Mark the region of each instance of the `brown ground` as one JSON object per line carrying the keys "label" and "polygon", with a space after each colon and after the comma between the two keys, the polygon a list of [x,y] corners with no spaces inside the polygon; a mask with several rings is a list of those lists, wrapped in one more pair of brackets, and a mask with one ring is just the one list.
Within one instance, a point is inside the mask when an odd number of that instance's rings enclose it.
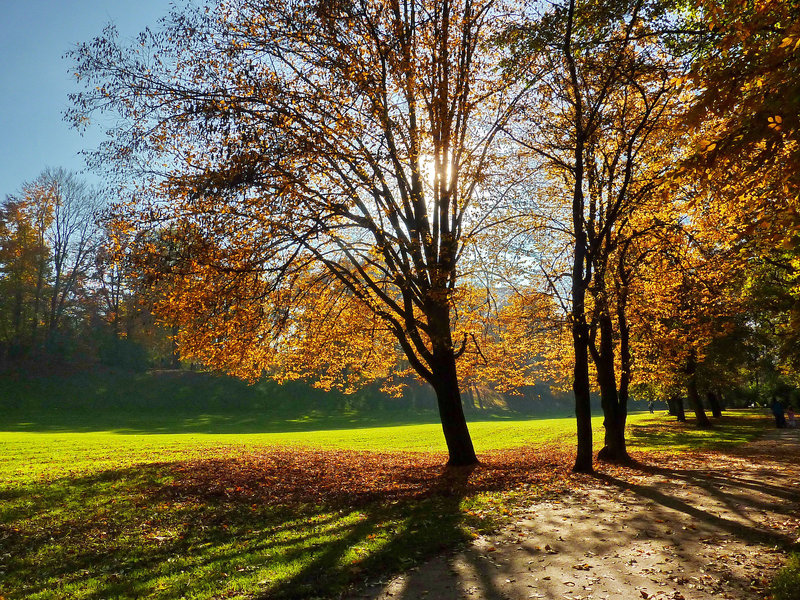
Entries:
{"label": "brown ground", "polygon": [[796,539],[800,525],[800,430],[775,430],[762,439],[730,452],[685,455],[637,469],[612,469],[596,477],[575,477],[573,491],[556,500],[542,501],[521,509],[514,523],[496,535],[478,538],[470,547],[455,554],[440,556],[389,581],[377,582],[353,596],[351,600],[483,599],[620,600],[748,600],[767,597],[766,585],[784,557],[782,548]]}

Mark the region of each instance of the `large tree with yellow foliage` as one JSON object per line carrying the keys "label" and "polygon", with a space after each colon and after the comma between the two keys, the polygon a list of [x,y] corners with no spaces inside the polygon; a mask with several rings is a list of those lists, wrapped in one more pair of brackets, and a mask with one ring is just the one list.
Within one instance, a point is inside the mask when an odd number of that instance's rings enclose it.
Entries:
{"label": "large tree with yellow foliage", "polygon": [[401,0],[396,2],[304,0],[228,0],[174,13],[157,31],[145,31],[132,47],[120,43],[113,28],[72,52],[77,74],[87,88],[75,96],[71,118],[79,125],[99,111],[115,115],[120,124],[96,156],[119,175],[138,177],[133,203],[119,208],[117,225],[122,237],[138,244],[140,268],[159,292],[158,309],[181,327],[183,353],[249,378],[271,373],[318,372],[330,385],[387,373],[400,349],[415,372],[434,387],[452,465],[477,462],[460,400],[457,360],[478,342],[468,326],[458,309],[465,283],[478,285],[468,266],[477,240],[504,216],[504,205],[514,194],[507,182],[518,179],[519,167],[497,136],[513,113],[526,86],[503,77],[493,37],[513,15],[513,6],[489,0]]}

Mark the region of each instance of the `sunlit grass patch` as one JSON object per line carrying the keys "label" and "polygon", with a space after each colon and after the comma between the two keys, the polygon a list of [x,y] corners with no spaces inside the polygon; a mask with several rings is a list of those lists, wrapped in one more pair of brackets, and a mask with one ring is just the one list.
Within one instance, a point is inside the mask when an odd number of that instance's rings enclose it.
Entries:
{"label": "sunlit grass patch", "polygon": [[747,410],[724,411],[722,419],[712,419],[713,427],[706,429],[697,428],[692,415],[687,413],[687,422],[678,422],[675,418],[662,413],[654,415],[642,414],[628,428],[628,444],[631,449],[641,451],[656,451],[676,453],[694,450],[721,450],[751,441],[760,435],[771,426],[771,420],[759,411]]}
{"label": "sunlit grass patch", "polygon": [[526,484],[546,488],[566,479],[569,456],[538,458],[534,452],[488,456],[486,464],[475,469],[443,470],[441,455],[380,454],[289,449],[174,462],[104,471],[86,476],[68,476],[46,482],[29,482],[3,492],[2,523],[4,592],[10,598],[190,598],[245,597],[256,594],[300,598],[331,593],[365,577],[403,569],[440,550],[471,538],[472,532],[490,529],[505,512],[502,490]]}
{"label": "sunlit grass patch", "polygon": [[[475,469],[445,471],[440,426],[420,424],[364,429],[237,435],[78,433],[0,433],[0,594],[11,599],[186,598],[331,596],[355,582],[408,568],[436,552],[494,528],[508,517],[514,502],[566,488],[574,449],[574,419],[491,421],[470,424],[482,465]],[[763,416],[733,413],[710,430],[696,430],[692,424],[677,425],[663,415],[635,414],[630,417],[630,437],[634,451],[711,448],[746,442],[770,423]],[[595,445],[602,443],[601,418],[595,420]]]}

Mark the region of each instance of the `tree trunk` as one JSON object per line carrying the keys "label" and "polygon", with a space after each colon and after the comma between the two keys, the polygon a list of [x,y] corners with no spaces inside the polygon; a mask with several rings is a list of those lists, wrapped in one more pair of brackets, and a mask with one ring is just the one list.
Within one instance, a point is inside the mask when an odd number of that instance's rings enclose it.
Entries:
{"label": "tree trunk", "polygon": [[33,311],[31,323],[31,346],[36,351],[38,343],[38,333],[39,315],[43,293],[45,269],[44,261],[40,261],[37,271],[37,281],[35,289],[33,307]]}
{"label": "tree trunk", "polygon": [[465,409],[474,411],[476,407],[475,398],[473,390],[473,386],[468,386],[466,390],[465,399],[466,404]]}
{"label": "tree trunk", "polygon": [[12,321],[13,337],[12,343],[20,347],[22,346],[22,323],[23,297],[21,281],[16,283],[14,294],[14,300]]}
{"label": "tree trunk", "polygon": [[669,408],[669,414],[677,417],[677,421],[684,422],[686,421],[683,399],[678,396],[672,396],[667,400]]}
{"label": "tree trunk", "polygon": [[178,325],[173,325],[171,329],[171,341],[170,350],[171,348],[170,367],[176,370],[180,368],[180,355],[177,342],[178,334],[179,332]]}
{"label": "tree trunk", "polygon": [[479,389],[476,386],[475,390],[475,393],[477,401],[478,408],[481,410],[485,410],[485,406],[483,402],[483,397]]}
{"label": "tree trunk", "polygon": [[574,236],[574,250],[571,277],[572,304],[571,311],[571,324],[574,354],[573,386],[577,432],[577,452],[573,472],[593,472],[592,455],[592,433],[589,372],[589,332],[586,320],[585,299],[587,289],[591,280],[592,270],[588,255],[588,241],[585,227],[584,158],[587,134],[583,111],[581,82],[572,49],[575,12],[575,0],[570,1],[567,17],[567,29],[564,40],[564,52],[568,67],[574,111],[573,121],[575,137],[573,177],[572,220],[572,232]]}
{"label": "tree trunk", "polygon": [[717,395],[713,392],[707,392],[707,398],[708,404],[712,412],[712,416],[715,418],[722,418],[722,408],[718,400]]}
{"label": "tree trunk", "polygon": [[449,456],[448,465],[453,466],[464,466],[478,463],[467,425],[460,395],[455,363],[455,358],[451,350],[449,359],[446,355],[437,361],[437,367],[433,370],[434,380],[433,386],[436,393],[438,408]]}
{"label": "tree trunk", "polygon": [[605,431],[604,446],[598,454],[598,459],[611,462],[629,462],[630,458],[627,452],[624,431],[624,425],[626,417],[621,414],[620,399],[617,392],[614,356],[612,323],[610,317],[606,314],[602,314],[599,318],[600,334],[600,348],[598,352],[592,352],[597,371],[597,377],[601,395],[601,403],[604,415],[604,427]]}
{"label": "tree trunk", "polygon": [[687,393],[689,404],[695,413],[698,428],[710,428],[712,425],[705,412],[698,393],[696,375],[696,358],[693,350],[689,357],[686,368],[687,380]]}
{"label": "tree trunk", "polygon": [[627,319],[626,313],[628,292],[627,281],[625,281],[618,295],[618,302],[617,309],[620,340],[620,363],[619,396],[619,411],[618,416],[620,420],[620,425],[624,440],[625,429],[627,422],[628,410],[629,392],[633,362],[630,349],[630,328]]}
{"label": "tree trunk", "polygon": [[584,344],[581,334],[573,334],[573,341],[575,352],[575,360],[573,386],[575,401],[575,409],[577,428],[577,448],[576,459],[572,472],[585,473],[593,473],[592,454],[592,434],[588,354],[588,346]]}
{"label": "tree trunk", "polygon": [[438,306],[429,306],[427,311],[431,333],[432,357],[430,363],[432,378],[431,383],[436,393],[438,409],[449,456],[447,466],[462,466],[473,465],[478,463],[466,421],[460,394],[456,365],[456,358],[452,342],[449,305],[443,304]]}

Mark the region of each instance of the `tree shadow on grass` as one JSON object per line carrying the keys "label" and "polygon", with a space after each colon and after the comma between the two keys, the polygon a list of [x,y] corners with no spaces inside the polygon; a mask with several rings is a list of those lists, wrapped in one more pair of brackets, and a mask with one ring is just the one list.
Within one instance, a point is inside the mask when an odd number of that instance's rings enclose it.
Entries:
{"label": "tree shadow on grass", "polygon": [[[235,458],[154,464],[101,472],[90,476],[70,477],[4,490],[0,536],[0,568],[4,574],[3,593],[11,599],[38,595],[42,598],[98,598],[178,597],[189,594],[207,598],[234,591],[258,597],[306,598],[342,590],[350,584],[405,569],[424,558],[467,540],[462,503],[467,496],[485,489],[503,488],[507,482],[465,469],[444,469],[442,455],[386,455],[362,453],[284,451]],[[508,470],[514,477],[527,472],[525,465]]]}
{"label": "tree shadow on grass", "polygon": [[[317,594],[326,595],[337,589],[342,589],[355,582],[363,583],[374,578],[402,571],[427,558],[466,541],[469,537],[463,526],[462,500],[468,495],[467,483],[473,467],[451,469],[443,469],[440,476],[433,480],[423,499],[413,502],[398,502],[394,504],[373,503],[361,509],[364,519],[360,526],[352,529],[349,535],[330,544],[317,556],[291,577],[260,597],[265,598],[307,598]],[[353,555],[352,549],[370,538],[377,539],[381,532],[381,523],[394,522],[391,534],[383,536],[371,551]]]}
{"label": "tree shadow on grass", "polygon": [[763,434],[767,422],[766,419],[755,419],[750,416],[731,414],[715,420],[713,429],[699,429],[693,421],[681,422],[671,420],[633,425],[630,429],[628,444],[630,449],[634,449],[645,447],[649,449],[664,450],[672,452],[696,450],[700,448],[711,449],[732,449]]}

